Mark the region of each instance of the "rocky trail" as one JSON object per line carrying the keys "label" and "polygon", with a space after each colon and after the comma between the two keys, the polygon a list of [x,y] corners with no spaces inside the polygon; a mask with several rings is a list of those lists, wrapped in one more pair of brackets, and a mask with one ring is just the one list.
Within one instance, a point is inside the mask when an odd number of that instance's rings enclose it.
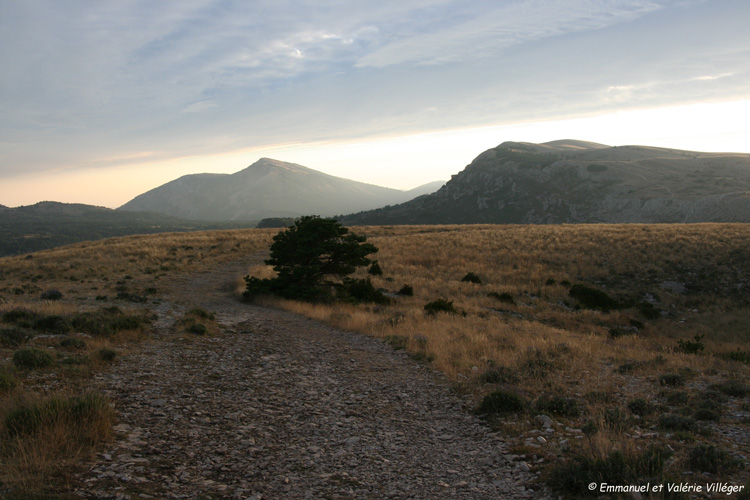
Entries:
{"label": "rocky trail", "polygon": [[[289,313],[247,305],[234,298],[226,285],[242,275],[249,262],[233,262],[199,274],[171,278],[151,339],[95,378],[94,385],[114,399],[119,417],[116,429],[118,436],[79,479],[78,496],[89,498],[392,499],[524,499],[545,497],[529,487],[534,478],[524,463],[508,453],[502,436],[493,433],[466,409],[467,405],[441,376],[379,340],[354,333],[338,330]],[[223,332],[212,336],[177,335],[170,329],[181,310],[197,306],[216,313]]]}

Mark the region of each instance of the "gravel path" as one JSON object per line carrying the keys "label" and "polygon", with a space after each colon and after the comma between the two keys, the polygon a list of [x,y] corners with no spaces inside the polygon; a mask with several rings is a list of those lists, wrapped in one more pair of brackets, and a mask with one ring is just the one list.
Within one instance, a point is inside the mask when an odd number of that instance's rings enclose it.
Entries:
{"label": "gravel path", "polygon": [[[359,334],[337,330],[289,313],[250,306],[232,298],[225,285],[241,274],[248,264],[233,263],[198,275],[173,279],[152,340],[96,378],[95,384],[115,400],[119,414],[118,438],[82,478],[78,495],[87,498],[400,499],[523,499],[544,497],[526,486],[533,478],[507,451],[501,436],[492,433],[465,409],[465,403],[438,374],[379,341]],[[195,306],[216,312],[224,331],[212,337],[178,336],[164,327],[175,320],[168,313]]]}

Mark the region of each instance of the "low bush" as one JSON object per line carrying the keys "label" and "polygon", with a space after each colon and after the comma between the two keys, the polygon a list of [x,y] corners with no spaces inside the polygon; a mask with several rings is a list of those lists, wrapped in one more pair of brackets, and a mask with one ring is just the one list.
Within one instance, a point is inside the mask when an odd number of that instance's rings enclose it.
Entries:
{"label": "low bush", "polygon": [[10,329],[0,329],[0,345],[4,347],[17,347],[27,341],[30,337],[25,331],[15,328]]}
{"label": "low bush", "polygon": [[649,415],[653,413],[655,409],[653,405],[643,398],[637,398],[628,402],[627,405],[628,409],[635,415],[642,417]]}
{"label": "low bush", "polygon": [[80,350],[85,349],[86,345],[85,341],[81,339],[69,337],[60,341],[60,346],[66,348],[71,348]]}
{"label": "low bush", "polygon": [[482,283],[481,278],[476,274],[472,272],[468,272],[461,280],[463,282],[467,282],[471,283],[480,284]]}
{"label": "low bush", "polygon": [[338,290],[337,297],[341,300],[354,303],[365,303],[386,304],[390,303],[390,299],[384,295],[381,291],[375,288],[370,279],[357,279],[345,278]]}
{"label": "low bush", "polygon": [[17,382],[15,376],[9,371],[4,367],[0,367],[0,393],[5,392],[11,391],[17,386]]}
{"label": "low bush", "polygon": [[576,284],[571,287],[569,291],[569,295],[578,301],[581,306],[588,309],[598,310],[606,312],[611,310],[620,308],[620,304],[604,292],[600,290],[580,284]]}
{"label": "low bush", "polygon": [[196,335],[200,335],[200,336],[208,334],[208,329],[204,324],[196,322],[188,326],[186,329],[187,332]]}
{"label": "low bush", "polygon": [[408,342],[408,337],[399,335],[389,335],[384,338],[384,341],[390,345],[394,350],[402,350],[406,349]]}
{"label": "low bush", "polygon": [[705,335],[695,335],[693,340],[679,340],[677,350],[678,350],[684,353],[693,354],[699,354],[705,350],[705,345],[702,341]]}
{"label": "low bush", "polygon": [[537,411],[551,413],[557,415],[568,417],[576,417],[581,414],[581,410],[576,399],[572,398],[567,398],[559,396],[553,396],[551,397],[542,397],[537,401],[535,406]]}
{"label": "low bush", "polygon": [[479,378],[480,382],[484,384],[513,383],[517,382],[518,378],[512,370],[506,367],[498,366],[483,373]]}
{"label": "low bush", "polygon": [[505,292],[501,293],[493,292],[489,292],[487,296],[498,300],[503,303],[511,304],[515,304],[514,298],[512,294]]}
{"label": "low bush", "polygon": [[646,319],[653,320],[657,319],[661,317],[661,310],[657,308],[652,304],[648,302],[643,302],[638,305],[638,310]]}
{"label": "low bush", "polygon": [[378,262],[379,261],[373,261],[369,268],[367,272],[371,275],[374,276],[382,276],[383,272],[381,267]]}
{"label": "low bush", "polygon": [[715,474],[732,472],[742,467],[743,463],[739,460],[731,457],[725,450],[719,448],[714,445],[698,444],[689,451],[688,463],[692,471],[705,472]]}
{"label": "low bush", "polygon": [[44,300],[58,300],[62,299],[62,294],[60,291],[56,290],[47,290],[41,294],[41,298]]}
{"label": "low bush", "polygon": [[31,328],[36,317],[36,313],[26,309],[20,308],[15,308],[3,313],[2,318],[3,322],[15,324],[24,328]]}
{"label": "low bush", "polygon": [[43,315],[36,318],[33,323],[33,329],[35,330],[52,334],[61,335],[65,334],[71,331],[72,329],[70,322],[65,318],[58,315]]}
{"label": "low bush", "polygon": [[111,362],[115,359],[117,354],[116,351],[107,348],[103,348],[98,351],[98,355],[101,360],[107,362]]}
{"label": "low bush", "polygon": [[440,299],[428,303],[423,307],[424,311],[429,315],[435,315],[441,313],[458,314],[458,312],[453,305],[453,302],[445,299]]}
{"label": "low bush", "polygon": [[13,354],[13,363],[20,369],[35,369],[48,367],[54,364],[54,357],[49,353],[45,351],[33,348],[19,349]]}
{"label": "low bush", "polygon": [[484,397],[476,411],[481,414],[492,414],[519,413],[524,411],[526,405],[523,400],[519,395],[510,392],[502,391],[496,391]]}
{"label": "low bush", "polygon": [[149,321],[145,318],[126,314],[116,306],[102,308],[94,312],[85,312],[74,315],[71,320],[71,324],[77,331],[100,337],[107,337],[112,336],[122,331],[130,331],[139,329]]}
{"label": "low bush", "polygon": [[659,377],[659,384],[663,386],[668,386],[672,387],[684,385],[685,381],[683,375],[670,373],[671,374],[664,374]]}
{"label": "low bush", "polygon": [[586,497],[601,497],[601,493],[598,488],[590,489],[591,484],[599,485],[603,483],[614,485],[621,485],[632,484],[645,478],[651,478],[656,482],[662,481],[664,477],[664,468],[667,461],[672,455],[671,451],[658,445],[652,445],[640,454],[626,455],[621,451],[614,451],[605,458],[592,458],[581,455],[575,456],[571,461],[561,462],[551,467],[548,474],[547,483],[557,492],[577,498]]}
{"label": "low bush", "polygon": [[733,352],[724,353],[719,355],[720,358],[728,360],[746,364],[750,364],[750,352],[741,350],[738,347],[737,350]]}
{"label": "low bush", "polygon": [[680,414],[670,413],[661,416],[658,421],[658,427],[664,430],[673,431],[692,431],[696,429],[697,425],[695,419],[689,416],[679,415]]}
{"label": "low bush", "polygon": [[737,380],[732,380],[724,382],[717,384],[713,384],[710,388],[728,396],[735,397],[739,398],[747,396],[750,392],[750,387]]}
{"label": "low bush", "polygon": [[407,296],[413,296],[414,292],[413,287],[410,285],[406,284],[401,287],[401,288],[397,293],[398,295]]}

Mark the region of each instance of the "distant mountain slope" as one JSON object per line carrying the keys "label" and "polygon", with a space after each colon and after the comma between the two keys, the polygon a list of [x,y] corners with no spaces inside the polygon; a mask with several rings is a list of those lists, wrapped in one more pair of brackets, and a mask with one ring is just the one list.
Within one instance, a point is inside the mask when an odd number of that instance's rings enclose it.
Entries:
{"label": "distant mountain slope", "polygon": [[201,174],[185,176],[156,188],[135,198],[118,209],[124,211],[138,211],[147,210],[193,220],[259,220],[265,218],[294,217],[309,214],[328,216],[375,208],[404,202],[424,192],[411,193],[349,180],[325,174],[296,164],[264,158],[236,174]]}
{"label": "distant mountain slope", "polygon": [[42,202],[34,205],[11,208],[1,207],[2,216],[0,220],[0,256],[12,255],[37,251],[82,241],[137,234],[190,231],[246,227],[252,227],[251,223],[244,224],[238,223],[211,224],[204,222],[187,221],[159,214],[147,212],[131,213],[119,212],[106,208],[80,204],[69,204],[54,202]]}
{"label": "distant mountain slope", "polygon": [[506,142],[483,153],[438,191],[397,206],[355,214],[339,219],[346,224],[505,223],[619,223],[724,222],[750,222],[750,154],[704,153],[643,146],[612,147],[583,141],[563,140],[541,144]]}

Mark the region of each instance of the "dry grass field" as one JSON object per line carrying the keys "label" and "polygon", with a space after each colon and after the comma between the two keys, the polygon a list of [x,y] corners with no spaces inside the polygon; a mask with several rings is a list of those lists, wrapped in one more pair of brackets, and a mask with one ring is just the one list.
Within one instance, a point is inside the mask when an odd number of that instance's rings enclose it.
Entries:
{"label": "dry grass field", "polygon": [[[357,227],[379,250],[375,257],[385,273],[371,279],[393,299],[386,305],[349,304],[315,305],[271,299],[266,302],[348,329],[376,336],[445,374],[462,391],[475,397],[474,410],[515,443],[514,453],[560,491],[575,497],[578,486],[565,478],[624,480],[723,480],[744,485],[749,477],[744,463],[750,456],[750,226],[739,224],[688,225],[436,226]],[[38,480],[65,483],[73,466],[111,437],[114,414],[103,396],[87,392],[87,379],[148,338],[151,313],[162,295],[161,279],[267,251],[276,230],[239,230],[128,237],[82,244],[0,260],[0,484],[31,491]],[[256,266],[247,271],[258,278],[273,275],[268,266]],[[454,311],[429,314],[424,305],[435,302]],[[238,295],[245,283],[238,275]]]}

